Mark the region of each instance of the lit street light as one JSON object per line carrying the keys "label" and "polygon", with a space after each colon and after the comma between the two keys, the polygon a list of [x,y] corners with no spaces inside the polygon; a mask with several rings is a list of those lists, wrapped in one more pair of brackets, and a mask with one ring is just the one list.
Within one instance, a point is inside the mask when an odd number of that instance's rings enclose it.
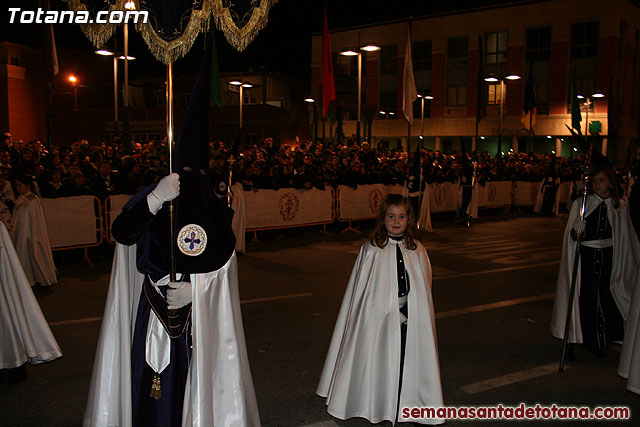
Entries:
{"label": "lit street light", "polygon": [[231,85],[239,87],[239,128],[242,132],[243,122],[243,88],[250,88],[254,85],[249,82],[245,82],[238,80],[234,80],[229,82]]}
{"label": "lit street light", "polygon": [[304,100],[304,101],[310,104],[312,104],[313,110],[313,144],[317,144],[318,133],[318,129],[317,104],[314,98],[309,97]]}
{"label": "lit street light", "polygon": [[505,80],[517,80],[522,77],[514,73],[512,73],[500,78],[499,78],[492,74],[483,79],[487,82],[494,83],[500,82],[500,115],[499,132],[498,139],[497,156],[500,156],[502,149],[502,142],[503,120],[504,91]]}
{"label": "lit street light", "polygon": [[358,144],[361,142],[361,114],[362,70],[362,51],[371,52],[381,50],[380,46],[372,43],[365,43],[364,45],[360,45],[360,32],[358,32],[358,40],[357,40],[359,48],[355,49],[348,48],[341,51],[339,53],[344,56],[357,56],[357,76],[358,80],[357,99],[357,115],[356,136]]}
{"label": "lit street light", "polygon": [[605,95],[600,92],[596,92],[585,97],[584,95],[580,94],[577,95],[577,98],[584,101],[586,106],[586,115],[585,134],[585,138],[587,138],[589,133],[589,111],[590,105],[592,105],[594,101],[592,100],[600,98],[604,98]]}
{"label": "lit street light", "polygon": [[[97,50],[94,53],[98,55],[105,56],[113,56],[113,73],[114,95],[114,114],[115,134],[118,135],[118,59],[125,60],[124,55],[110,50],[105,47]],[[128,55],[126,59],[129,60],[135,60],[136,58]],[[125,82],[126,87],[128,87],[128,82]]]}
{"label": "lit street light", "polygon": [[420,98],[421,102],[421,127],[422,127],[420,139],[422,144],[422,142],[424,138],[424,102],[425,100],[429,100],[429,101],[434,99],[432,95],[426,94],[417,94],[418,98]]}
{"label": "lit street light", "polygon": [[74,91],[74,109],[72,110],[76,111],[78,110],[78,106],[77,89],[78,80],[76,76],[74,75],[69,75],[68,77],[68,81],[73,85]]}

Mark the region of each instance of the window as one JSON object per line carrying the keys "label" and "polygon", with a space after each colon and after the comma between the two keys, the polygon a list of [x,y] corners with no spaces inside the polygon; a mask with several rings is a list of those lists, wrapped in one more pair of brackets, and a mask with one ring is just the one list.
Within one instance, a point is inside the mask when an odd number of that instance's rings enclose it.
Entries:
{"label": "window", "polygon": [[488,84],[488,96],[487,100],[489,105],[500,105],[501,101],[501,98],[505,100],[506,104],[506,98],[507,84],[502,85],[503,89],[503,93],[501,93],[500,84]]}
{"label": "window", "polygon": [[380,53],[380,74],[390,74],[397,73],[397,57],[398,55],[397,44],[382,46]]}
{"label": "window", "polygon": [[535,86],[537,110],[538,114],[548,114],[549,108],[549,87],[550,79],[551,35],[551,27],[529,28],[526,33],[526,53],[525,76],[524,85],[533,77],[529,74],[532,72]]}
{"label": "window", "polygon": [[[599,35],[599,24],[596,20],[595,22],[585,22],[572,24],[571,37],[571,55],[567,99],[567,112],[571,112],[571,94],[573,81],[575,83],[578,94],[588,95],[592,94],[596,90],[603,90],[596,87],[597,75],[597,50]],[[593,111],[592,104],[589,111]]]}
{"label": "window", "polygon": [[467,105],[468,58],[468,36],[449,38],[447,41],[447,87],[446,104],[449,106],[462,106]]}
{"label": "window", "polygon": [[539,28],[532,28],[527,30],[526,43],[526,59],[528,62],[535,61],[549,61],[551,54],[551,27],[543,27]]}
{"label": "window", "polygon": [[414,72],[425,71],[431,70],[432,66],[432,40],[426,40],[424,41],[420,41],[414,42],[412,47],[413,63]]}
{"label": "window", "polygon": [[502,64],[507,62],[508,36],[508,32],[497,32],[493,33],[487,33],[486,38],[486,64]]}
{"label": "window", "polygon": [[596,57],[598,52],[599,24],[596,20],[595,22],[585,22],[572,24],[571,41],[571,57],[575,58]]}

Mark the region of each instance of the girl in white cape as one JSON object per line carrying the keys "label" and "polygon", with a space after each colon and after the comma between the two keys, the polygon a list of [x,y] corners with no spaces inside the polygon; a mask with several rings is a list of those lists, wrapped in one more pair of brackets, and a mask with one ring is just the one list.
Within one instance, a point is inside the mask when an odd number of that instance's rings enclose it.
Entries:
{"label": "girl in white cape", "polygon": [[19,195],[13,213],[13,224],[12,239],[17,253],[31,287],[37,284],[44,286],[50,286],[57,283],[56,271],[48,236],[48,231],[44,216],[44,212],[39,197],[33,193],[33,187],[34,179],[30,176],[24,175],[16,178],[16,188]]}
{"label": "girl in white cape", "polygon": [[429,424],[442,424],[443,419],[411,417],[411,408],[431,407],[436,408],[443,406],[433,304],[431,294],[432,274],[430,262],[425,248],[417,239],[416,219],[409,200],[397,194],[388,194],[382,203],[373,237],[362,246],[351,275],[340,310],[316,394],[326,398],[328,413],[340,419],[362,417],[373,423],[384,421]]}
{"label": "girl in white cape", "polygon": [[[606,356],[604,351],[610,343],[622,341],[640,260],[640,244],[634,232],[626,202],[618,198],[615,174],[610,166],[594,171],[590,192],[586,201],[586,208],[583,222],[579,217],[582,200],[577,198],[573,204],[565,231],[551,326],[551,335],[563,339],[568,306],[577,236],[578,230],[582,235],[581,240],[579,266],[576,281],[576,287],[568,338],[568,343],[580,343],[600,359]],[[569,355],[575,357],[571,348]]]}

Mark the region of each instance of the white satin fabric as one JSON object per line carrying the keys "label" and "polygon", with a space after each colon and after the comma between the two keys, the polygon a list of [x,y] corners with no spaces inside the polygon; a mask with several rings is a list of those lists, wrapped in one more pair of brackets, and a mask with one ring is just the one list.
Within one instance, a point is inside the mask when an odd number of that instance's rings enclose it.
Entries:
{"label": "white satin fabric", "polygon": [[37,282],[44,286],[48,286],[57,283],[56,270],[53,259],[43,209],[39,198],[34,193],[18,196],[13,213],[13,225],[12,240],[30,285],[34,286]]}
{"label": "white satin fabric", "polygon": [[417,214],[417,224],[420,229],[425,230],[429,232],[433,232],[432,223],[430,213],[430,186],[431,185],[427,184],[423,193],[422,194],[422,198],[419,210],[421,210]]}
{"label": "white satin fabric", "polygon": [[625,328],[625,333],[623,346],[621,352],[618,371],[619,375],[628,379],[626,388],[635,393],[640,394],[640,272],[638,272],[635,288],[631,305]]}
{"label": "white satin fabric", "polygon": [[[193,351],[185,393],[182,425],[198,427],[260,426],[259,415],[247,357],[239,303],[237,275],[237,262],[235,252],[225,266],[214,272],[191,275],[193,304],[192,309],[192,325]],[[144,276],[136,270],[135,247],[116,244],[111,280],[94,366],[87,406],[84,417],[84,426],[130,426],[132,414],[131,403],[131,346],[136,313]]]}
{"label": "white satin fabric", "polygon": [[[386,420],[394,422],[396,418],[400,368],[401,344],[397,278],[396,245],[400,245],[411,286],[408,296],[408,324],[400,407],[443,407],[433,303],[431,293],[432,274],[430,262],[424,246],[418,242],[418,249],[411,251],[406,249],[403,244],[391,240],[384,249],[380,249],[367,242],[362,246],[351,275],[339,313],[316,394],[326,398],[327,409],[330,414],[340,419],[363,417],[374,423]],[[444,420],[436,419],[399,419],[427,424],[440,424]]]}
{"label": "white satin fabric", "polygon": [[246,252],[245,245],[245,210],[244,191],[241,183],[235,183],[231,188],[231,192],[233,197],[232,200],[231,207],[234,212],[232,220],[232,229],[234,232],[236,240],[236,244],[235,248],[236,252],[244,253]]}
{"label": "white satin fabric", "polygon": [[[640,263],[640,244],[634,232],[626,202],[620,200],[620,206],[615,209],[611,198],[607,198],[605,202],[607,206],[608,220],[612,228],[613,242],[613,254],[610,290],[622,317],[626,321],[630,306],[637,273]],[[568,220],[564,235],[563,245],[551,324],[551,334],[557,338],[563,339],[567,312],[576,244],[571,237],[571,230],[579,214],[582,202],[582,197],[574,201]],[[579,265],[577,274],[576,289],[572,312],[568,341],[572,343],[582,343],[582,335],[579,302],[581,270]],[[595,210],[604,200],[593,194],[588,196],[585,217]]]}
{"label": "white satin fabric", "polygon": [[53,335],[29,284],[5,226],[0,221],[0,369],[16,368],[27,362],[35,364],[51,361],[63,355]]}

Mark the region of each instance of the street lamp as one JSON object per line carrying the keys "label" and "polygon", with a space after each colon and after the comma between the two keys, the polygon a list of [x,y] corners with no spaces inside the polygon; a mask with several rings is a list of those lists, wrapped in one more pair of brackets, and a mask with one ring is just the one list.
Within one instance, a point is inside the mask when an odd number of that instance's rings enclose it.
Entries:
{"label": "street lamp", "polygon": [[[112,51],[105,47],[102,47],[94,52],[95,54],[103,56],[113,56],[113,72],[114,94],[114,114],[115,132],[117,135],[118,123],[118,59],[125,61],[125,56],[117,52]],[[134,60],[137,58],[127,55],[126,60]],[[128,86],[128,82],[125,82],[126,86]]]}
{"label": "street lamp", "polygon": [[420,98],[421,102],[421,127],[422,127],[420,139],[422,144],[422,142],[424,138],[424,102],[425,100],[429,100],[429,101],[434,99],[432,95],[428,94],[417,94],[418,98]]}
{"label": "street lamp", "polygon": [[229,82],[231,85],[239,87],[239,128],[241,132],[243,125],[243,88],[250,88],[254,85],[249,82],[245,82],[238,80],[234,80]]}
{"label": "street lamp", "polygon": [[68,81],[73,85],[74,91],[74,111],[78,111],[77,86],[78,80],[76,76],[74,75],[69,75],[68,77]]}
{"label": "street lamp", "polygon": [[317,144],[318,132],[317,108],[317,104],[314,98],[308,97],[304,100],[304,101],[312,105],[313,109],[313,141],[314,145]]}
{"label": "street lamp", "polygon": [[577,95],[577,99],[584,100],[586,107],[586,114],[585,135],[585,139],[588,135],[589,131],[589,121],[588,119],[589,115],[589,111],[590,105],[594,102],[593,99],[603,98],[606,96],[600,92],[596,92],[585,97],[582,93]]}
{"label": "street lamp", "polygon": [[502,141],[503,119],[504,90],[505,80],[517,80],[521,79],[521,76],[514,73],[509,74],[500,78],[492,74],[483,79],[487,82],[491,83],[495,83],[500,82],[500,119],[498,140],[497,155],[498,157],[502,151]]}
{"label": "street lamp", "polygon": [[362,45],[360,43],[360,32],[358,32],[358,49],[347,48],[340,51],[340,55],[347,56],[357,56],[357,75],[358,79],[357,100],[357,119],[356,134],[357,142],[360,143],[361,135],[361,104],[362,70],[362,51],[371,52],[380,50],[381,47],[373,43],[366,43]]}

